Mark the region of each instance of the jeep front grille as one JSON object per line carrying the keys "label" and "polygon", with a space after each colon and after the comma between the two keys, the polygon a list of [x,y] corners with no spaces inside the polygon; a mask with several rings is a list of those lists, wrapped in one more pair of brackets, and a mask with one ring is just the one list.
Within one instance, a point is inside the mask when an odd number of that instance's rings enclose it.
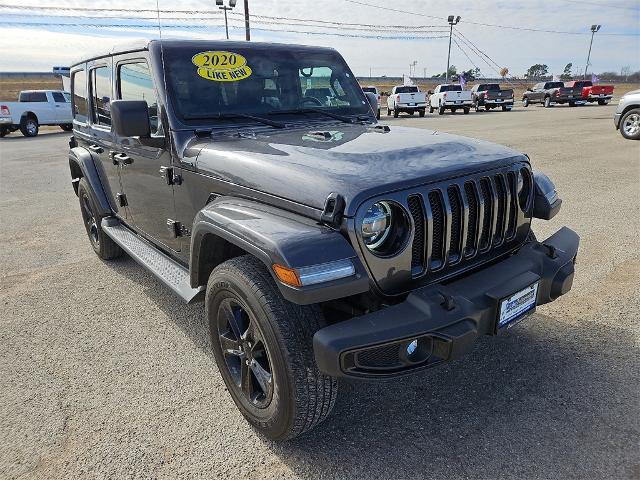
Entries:
{"label": "jeep front grille", "polygon": [[415,227],[415,232],[412,247],[412,273],[414,277],[430,272],[436,272],[447,266],[455,265],[490,251],[513,240],[516,235],[519,207],[516,182],[518,171],[513,170],[437,186],[427,191],[409,195],[407,202]]}

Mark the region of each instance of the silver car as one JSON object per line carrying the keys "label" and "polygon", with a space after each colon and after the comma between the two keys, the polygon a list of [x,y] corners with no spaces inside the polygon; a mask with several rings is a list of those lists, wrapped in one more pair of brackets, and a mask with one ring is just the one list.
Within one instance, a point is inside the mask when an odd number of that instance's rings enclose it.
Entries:
{"label": "silver car", "polygon": [[624,95],[620,100],[614,116],[614,126],[621,131],[622,136],[628,139],[640,140],[640,90],[634,90]]}

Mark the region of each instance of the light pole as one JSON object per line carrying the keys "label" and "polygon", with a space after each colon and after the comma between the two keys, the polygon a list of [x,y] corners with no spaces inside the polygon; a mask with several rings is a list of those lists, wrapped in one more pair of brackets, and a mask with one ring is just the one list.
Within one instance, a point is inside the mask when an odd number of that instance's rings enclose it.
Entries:
{"label": "light pole", "polygon": [[586,79],[587,71],[589,66],[590,56],[592,48],[593,39],[596,32],[600,30],[601,26],[602,25],[595,25],[595,24],[591,26],[591,30],[592,34],[590,44],[587,60],[587,61],[584,74],[583,79]]}
{"label": "light pole", "polygon": [[250,30],[249,13],[249,9],[248,0],[244,0],[244,9],[245,23],[245,27],[246,41],[250,41]]}
{"label": "light pole", "polygon": [[448,22],[450,25],[450,33],[448,53],[447,66],[445,83],[448,83],[449,77],[450,60],[450,56],[452,37],[452,30],[454,25],[458,24],[461,18],[460,16],[454,17],[454,15],[449,15],[448,18]]}
{"label": "light pole", "polygon": [[415,60],[408,66],[410,67],[409,74],[410,79],[412,76],[412,72],[415,72],[415,68],[417,64],[417,60]]}
{"label": "light pole", "polygon": [[236,5],[236,0],[229,0],[229,6],[224,6],[224,4],[223,0],[216,0],[216,5],[219,6],[219,9],[224,11],[225,23],[226,38],[229,39],[228,22],[227,16],[227,12],[228,10],[232,10]]}

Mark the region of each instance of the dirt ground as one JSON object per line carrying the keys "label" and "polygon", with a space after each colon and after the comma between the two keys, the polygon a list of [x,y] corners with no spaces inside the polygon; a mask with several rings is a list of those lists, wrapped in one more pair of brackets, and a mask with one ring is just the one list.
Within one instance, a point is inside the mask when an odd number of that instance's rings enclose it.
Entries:
{"label": "dirt ground", "polygon": [[501,336],[481,338],[468,356],[420,374],[384,383],[341,382],[337,405],[327,421],[307,435],[286,444],[275,444],[260,437],[246,423],[229,397],[212,357],[201,304],[187,306],[130,258],[102,263],[89,246],[71,184],[67,156],[69,134],[46,128],[37,138],[24,138],[17,132],[0,140],[0,307],[0,479],[157,478],[294,479],[640,479],[640,296],[637,289],[640,276],[640,142],[625,141],[613,127],[614,105],[575,107],[517,107],[512,111],[382,118],[390,127],[413,126],[427,138],[432,129],[503,143],[529,154],[534,167],[547,173],[555,182],[564,205],[554,220],[533,222],[537,236],[542,240],[566,224],[582,236],[573,290]]}

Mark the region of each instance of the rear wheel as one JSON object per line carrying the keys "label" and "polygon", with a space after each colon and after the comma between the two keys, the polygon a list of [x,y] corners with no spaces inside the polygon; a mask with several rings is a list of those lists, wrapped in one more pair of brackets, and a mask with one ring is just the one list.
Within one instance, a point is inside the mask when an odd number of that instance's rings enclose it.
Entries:
{"label": "rear wheel", "polygon": [[123,251],[113,240],[104,233],[101,227],[101,223],[103,216],[99,215],[97,205],[90,187],[85,178],[81,178],[78,185],[78,194],[83,222],[92,247],[97,255],[104,260],[109,260],[114,259],[122,255]]}
{"label": "rear wheel", "polygon": [[457,110],[456,108],[452,108],[451,111],[454,115],[455,114]]}
{"label": "rear wheel", "polygon": [[433,114],[435,110],[431,105],[429,108],[429,113],[432,114]]}
{"label": "rear wheel", "polygon": [[624,138],[635,140],[640,140],[640,109],[632,109],[623,115],[621,119],[619,128],[621,133]]}
{"label": "rear wheel", "polygon": [[608,101],[606,100],[600,100],[600,98],[598,101],[598,105],[607,105]]}
{"label": "rear wheel", "polygon": [[379,120],[381,118],[381,114],[380,109],[377,109],[376,118],[377,119]]}
{"label": "rear wheel", "polygon": [[38,135],[39,130],[39,126],[36,118],[32,116],[27,116],[22,119],[20,125],[20,130],[22,134],[26,137],[34,137]]}
{"label": "rear wheel", "polygon": [[465,116],[467,114],[469,114],[470,110],[470,108],[464,108],[463,113],[464,111]]}
{"label": "rear wheel", "polygon": [[394,118],[398,118],[399,114],[399,110],[398,112],[397,108],[393,110],[393,114]]}
{"label": "rear wheel", "polygon": [[211,274],[207,286],[205,305],[215,359],[230,395],[245,418],[255,429],[272,440],[286,440],[297,436],[313,428],[328,416],[335,402],[338,387],[336,379],[322,374],[318,369],[313,354],[312,340],[314,333],[325,325],[319,306],[301,306],[286,301],[281,295],[274,281],[262,263],[254,257],[247,255],[232,259],[216,267]]}
{"label": "rear wheel", "polygon": [[551,100],[549,96],[546,96],[544,100],[544,106],[545,108],[549,108],[551,105]]}
{"label": "rear wheel", "polygon": [[7,128],[5,127],[0,127],[0,138],[1,138],[7,135],[7,133],[9,133]]}
{"label": "rear wheel", "polygon": [[440,106],[438,112],[439,115],[443,115],[445,112],[445,107],[441,105]]}
{"label": "rear wheel", "polygon": [[505,105],[502,106],[502,111],[510,111],[511,109],[512,108]]}
{"label": "rear wheel", "polygon": [[426,112],[425,113],[425,109],[421,109],[420,111],[419,109],[419,115],[420,117],[424,117]]}
{"label": "rear wheel", "polygon": [[390,116],[391,115],[391,111],[388,107],[387,109],[387,116]]}

